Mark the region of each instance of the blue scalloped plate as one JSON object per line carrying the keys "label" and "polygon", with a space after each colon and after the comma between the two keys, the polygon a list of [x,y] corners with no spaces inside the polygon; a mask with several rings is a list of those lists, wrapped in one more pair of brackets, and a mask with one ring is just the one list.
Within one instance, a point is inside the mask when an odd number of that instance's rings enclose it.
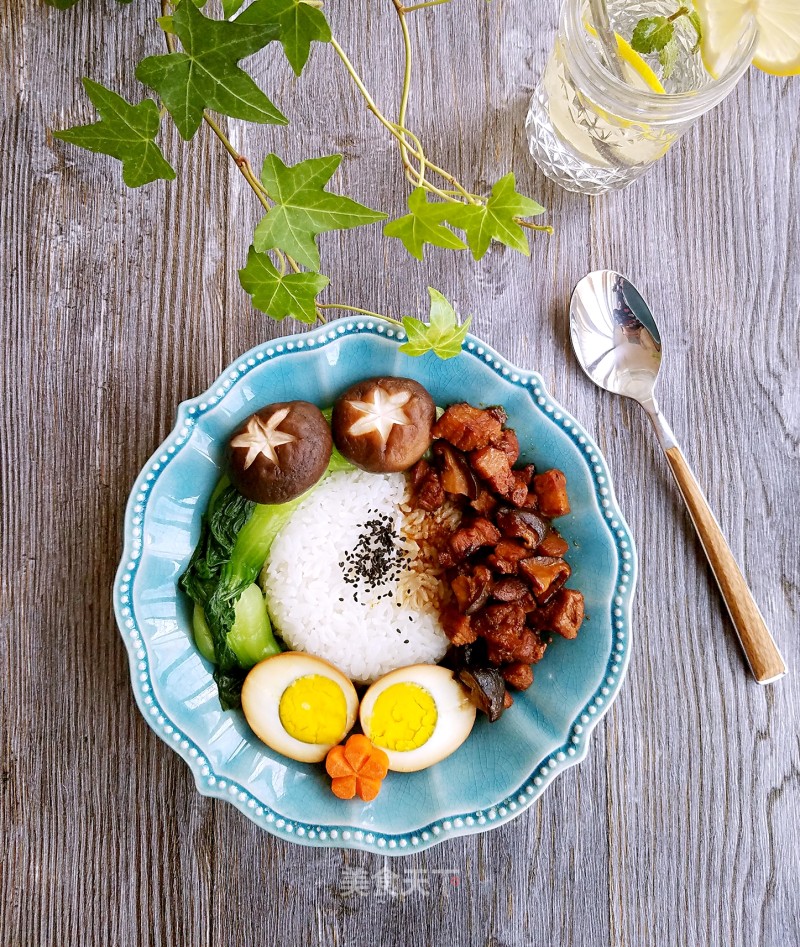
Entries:
{"label": "blue scalloped plate", "polygon": [[[633,540],[617,506],[604,458],[581,426],[548,395],[538,374],[516,369],[474,337],[468,337],[459,356],[443,362],[435,357],[408,358],[398,350],[404,335],[372,321],[348,321],[253,349],[227,369],[204,395],[180,405],[176,427],[139,475],[126,508],[124,552],[114,587],[115,612],[128,651],[135,699],[148,724],[189,764],[200,793],[230,801],[255,823],[282,838],[307,845],[354,847],[393,855],[419,850],[450,837],[487,830],[522,814],[558,773],[585,757],[591,732],[616,696],[627,668],[631,633],[630,612],[637,567]],[[424,384],[439,405],[464,400],[479,404],[503,404],[518,434],[524,459],[541,467],[559,466],[567,474],[572,510],[558,525],[571,546],[572,585],[584,591],[588,619],[576,641],[555,640],[536,669],[534,686],[515,697],[514,707],[493,725],[480,715],[470,738],[449,758],[420,774],[391,774],[374,802],[340,801],[330,792],[323,766],[296,763],[272,752],[253,736],[240,712],[221,710],[209,666],[199,655],[192,641],[189,605],[176,586],[198,538],[202,513],[221,471],[225,442],[234,428],[263,403],[301,398],[326,407],[355,380],[378,374],[409,376]]]}

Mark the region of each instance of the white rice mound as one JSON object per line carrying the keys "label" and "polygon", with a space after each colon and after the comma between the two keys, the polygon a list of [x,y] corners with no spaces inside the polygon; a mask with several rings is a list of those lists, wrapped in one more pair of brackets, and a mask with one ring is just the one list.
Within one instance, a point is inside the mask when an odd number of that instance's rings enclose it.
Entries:
{"label": "white rice mound", "polygon": [[[433,515],[411,509],[407,502],[407,483],[404,474],[371,474],[359,470],[333,473],[303,501],[273,543],[261,580],[276,629],[291,649],[311,653],[333,663],[355,682],[369,683],[395,668],[417,663],[436,663],[449,646],[437,613],[446,590],[431,541],[436,530],[449,532],[459,515],[449,504]],[[380,528],[366,526],[377,521]]]}

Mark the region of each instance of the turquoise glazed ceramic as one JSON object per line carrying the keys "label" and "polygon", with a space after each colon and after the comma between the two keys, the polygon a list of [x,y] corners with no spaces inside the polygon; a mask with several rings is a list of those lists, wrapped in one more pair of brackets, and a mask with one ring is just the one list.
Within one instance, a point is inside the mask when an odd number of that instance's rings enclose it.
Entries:
{"label": "turquoise glazed ceramic", "polygon": [[[180,405],[175,429],[141,472],[130,497],[125,520],[125,547],[113,594],[117,618],[128,651],[135,699],[148,724],[189,764],[200,792],[232,803],[259,826],[284,839],[308,845],[353,847],[389,854],[410,853],[455,836],[488,830],[523,813],[561,771],[584,758],[592,731],[617,694],[628,664],[631,637],[630,610],[636,575],[636,557],[630,533],[618,509],[604,459],[581,425],[547,395],[539,375],[513,367],[477,339],[468,337],[459,356],[443,362],[432,355],[412,359],[398,351],[404,335],[378,322],[348,321],[257,347],[235,362],[203,396]],[[523,459],[542,468],[559,467],[567,474],[572,512],[557,523],[570,545],[571,586],[584,591],[588,619],[574,642],[556,638],[535,670],[535,682],[494,725],[480,714],[472,734],[456,753],[430,769],[414,774],[390,773],[378,798],[370,803],[340,800],[331,793],[323,765],[299,764],[273,752],[254,737],[240,711],[221,711],[210,668],[192,644],[190,606],[176,586],[198,539],[201,517],[223,465],[224,447],[231,431],[256,409],[271,402],[303,398],[326,407],[354,381],[374,375],[408,376],[425,385],[439,406],[463,400],[482,405],[503,404],[519,437]]]}

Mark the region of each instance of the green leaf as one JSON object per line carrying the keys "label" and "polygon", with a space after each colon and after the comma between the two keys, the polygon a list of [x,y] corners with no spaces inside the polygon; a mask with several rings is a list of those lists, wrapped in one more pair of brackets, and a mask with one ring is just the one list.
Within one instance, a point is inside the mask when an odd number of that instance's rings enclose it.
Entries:
{"label": "green leaf", "polygon": [[447,204],[447,222],[465,231],[467,242],[475,260],[481,259],[493,239],[527,255],[531,254],[524,230],[514,218],[538,215],[545,210],[541,205],[516,191],[514,173],[510,172],[496,183],[485,205],[459,204]]}
{"label": "green leaf", "polygon": [[702,23],[696,10],[691,10],[685,14],[685,15],[692,25],[696,33],[696,41],[692,48],[692,55],[699,51],[703,36],[703,32]]}
{"label": "green leaf", "polygon": [[256,0],[237,18],[239,23],[272,25],[279,29],[279,38],[287,58],[296,75],[300,75],[309,57],[311,41],[331,42],[331,30],[322,10],[302,0]]}
{"label": "green leaf", "polygon": [[224,17],[228,19],[236,14],[242,6],[245,0],[222,0],[222,8]]}
{"label": "green leaf", "polygon": [[459,326],[454,309],[445,297],[435,289],[429,287],[431,306],[428,325],[413,317],[404,317],[402,321],[408,338],[399,350],[411,356],[420,356],[432,350],[440,359],[448,359],[459,354],[471,322],[471,316],[463,324]]}
{"label": "green leaf", "polygon": [[275,154],[269,154],[265,160],[262,172],[262,180],[274,205],[256,227],[254,238],[255,249],[260,252],[280,248],[311,270],[318,271],[320,264],[319,252],[315,240],[317,234],[338,229],[348,229],[386,219],[387,215],[369,208],[349,198],[326,192],[324,188],[341,162],[342,155],[334,155],[306,160],[288,168]]}
{"label": "green leaf", "polygon": [[668,79],[671,75],[679,58],[680,50],[677,40],[673,38],[658,53],[659,60],[662,67],[662,75],[664,79]]}
{"label": "green leaf", "polygon": [[448,214],[447,204],[441,203],[428,203],[427,192],[421,187],[415,189],[408,197],[409,214],[387,223],[383,230],[384,235],[400,239],[410,254],[422,261],[424,254],[423,248],[426,243],[445,248],[457,250],[466,249],[466,244],[450,230],[442,225]]}
{"label": "green leaf", "polygon": [[287,124],[287,119],[238,65],[239,60],[260,50],[276,37],[277,29],[271,26],[244,26],[237,22],[219,21],[207,18],[189,0],[182,0],[173,15],[173,28],[181,43],[183,51],[148,57],[139,64],[136,71],[137,78],[158,92],[184,139],[191,139],[201,123],[204,109],[208,108],[228,116],[258,123]]}
{"label": "green leaf", "polygon": [[123,181],[130,187],[137,187],[159,179],[172,180],[176,172],[165,159],[159,147],[154,140],[160,128],[159,108],[151,98],[133,105],[117,94],[85,77],[83,83],[86,93],[100,115],[101,120],[92,124],[53,132],[54,137],[94,152],[106,154],[123,161]]}
{"label": "green leaf", "polygon": [[315,273],[288,273],[282,276],[266,254],[257,252],[251,245],[246,266],[238,272],[242,287],[252,298],[253,306],[278,321],[288,316],[305,323],[313,323],[317,317],[315,298],[329,283],[328,277]]}
{"label": "green leaf", "polygon": [[639,20],[632,34],[631,45],[636,52],[643,54],[647,54],[660,51],[673,39],[675,27],[674,23],[663,16],[646,17]]}

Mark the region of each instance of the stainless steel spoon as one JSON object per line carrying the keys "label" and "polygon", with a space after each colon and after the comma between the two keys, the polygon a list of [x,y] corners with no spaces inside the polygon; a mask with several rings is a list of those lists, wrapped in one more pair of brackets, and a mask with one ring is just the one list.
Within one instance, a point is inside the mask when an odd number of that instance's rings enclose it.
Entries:
{"label": "stainless steel spoon", "polygon": [[773,683],[786,673],[787,666],[771,635],[706,499],[658,406],[654,393],[662,356],[661,337],[650,310],[634,286],[620,274],[610,270],[594,271],[581,279],[573,292],[570,308],[570,328],[572,343],[579,362],[590,379],[603,389],[635,400],[643,407],[652,423],[698,534],[754,677],[761,684]]}

